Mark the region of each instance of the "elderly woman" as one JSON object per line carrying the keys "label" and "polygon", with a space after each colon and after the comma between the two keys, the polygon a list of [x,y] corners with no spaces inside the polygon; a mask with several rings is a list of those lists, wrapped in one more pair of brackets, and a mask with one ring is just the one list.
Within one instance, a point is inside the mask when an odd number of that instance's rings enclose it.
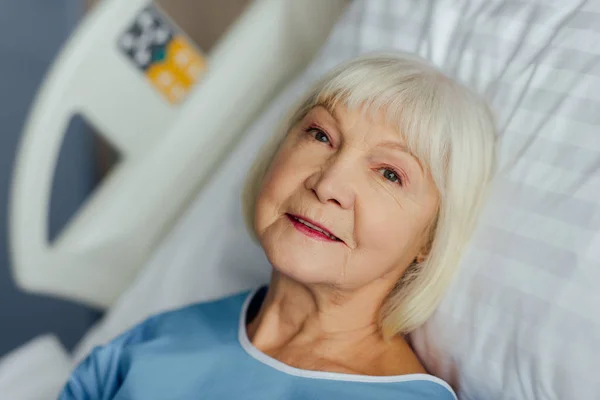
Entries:
{"label": "elderly woman", "polygon": [[466,88],[448,78],[420,58],[404,54],[363,56],[340,66],[318,81],[286,122],[286,126],[267,144],[249,176],[244,196],[246,217],[250,230],[264,250],[273,268],[270,286],[209,303],[198,304],[153,317],[106,345],[96,349],[74,372],[59,399],[119,400],[208,399],[454,399],[452,389],[443,381],[427,374],[404,336],[423,323],[434,310],[453,275],[473,227],[492,169],[494,133],[492,118],[484,102]]}

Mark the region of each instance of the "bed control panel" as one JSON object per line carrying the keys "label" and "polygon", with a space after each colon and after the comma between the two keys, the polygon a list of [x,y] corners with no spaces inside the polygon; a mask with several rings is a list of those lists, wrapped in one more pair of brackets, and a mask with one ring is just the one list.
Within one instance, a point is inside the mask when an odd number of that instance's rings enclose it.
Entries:
{"label": "bed control panel", "polygon": [[204,56],[186,36],[182,34],[161,10],[156,5],[152,4],[141,11],[131,23],[127,30],[120,36],[118,45],[123,54],[129,59],[133,66],[139,69],[147,78],[150,84],[171,104],[179,104],[185,99],[187,94],[200,79],[206,67],[206,61]]}

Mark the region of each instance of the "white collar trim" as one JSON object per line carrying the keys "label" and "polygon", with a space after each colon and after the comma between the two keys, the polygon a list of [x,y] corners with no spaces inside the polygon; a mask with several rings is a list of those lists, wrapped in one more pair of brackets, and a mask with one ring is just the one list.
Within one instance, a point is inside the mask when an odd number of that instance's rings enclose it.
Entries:
{"label": "white collar trim", "polygon": [[239,321],[238,339],[242,347],[247,353],[258,361],[275,369],[287,374],[300,377],[316,379],[322,379],[359,382],[380,383],[402,382],[415,381],[428,381],[439,384],[445,388],[457,399],[456,395],[448,383],[441,379],[429,374],[412,374],[392,376],[374,376],[306,370],[290,366],[278,360],[271,357],[257,349],[249,340],[245,324],[247,312],[250,302],[259,289],[254,289],[247,297],[244,302]]}

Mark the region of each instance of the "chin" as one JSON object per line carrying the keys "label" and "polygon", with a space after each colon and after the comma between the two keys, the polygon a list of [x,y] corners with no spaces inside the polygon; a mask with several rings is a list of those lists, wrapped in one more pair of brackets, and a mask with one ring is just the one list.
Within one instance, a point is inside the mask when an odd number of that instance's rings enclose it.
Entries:
{"label": "chin", "polygon": [[286,253],[284,249],[280,247],[279,251],[273,252],[266,252],[267,257],[273,268],[282,274],[296,281],[307,284],[312,283],[324,283],[327,279],[327,269],[313,260],[307,259],[306,255],[300,256],[291,252]]}
{"label": "chin", "polygon": [[[306,249],[299,249],[292,246],[279,243],[266,243],[263,247],[268,260],[274,269],[280,273],[300,283],[307,284],[315,284],[334,283],[335,275],[340,275],[332,273],[331,266],[340,264],[334,262],[328,263],[324,263],[322,258],[313,253],[311,257]],[[321,259],[312,259],[316,257]]]}

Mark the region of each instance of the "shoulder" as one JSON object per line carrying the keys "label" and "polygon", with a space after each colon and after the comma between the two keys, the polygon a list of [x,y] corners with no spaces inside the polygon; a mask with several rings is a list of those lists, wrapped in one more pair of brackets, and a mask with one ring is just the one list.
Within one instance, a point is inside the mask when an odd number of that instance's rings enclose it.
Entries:
{"label": "shoulder", "polygon": [[233,322],[237,325],[244,302],[250,292],[241,293],[211,301],[193,304],[158,314],[150,318],[155,327],[167,330],[172,326],[187,325],[202,325],[209,321],[212,326],[217,327],[222,324],[228,324]]}
{"label": "shoulder", "polygon": [[218,332],[237,330],[240,316],[243,305],[250,292],[244,292],[215,300],[188,305],[183,307],[159,313],[148,318],[114,340],[111,344],[125,346],[137,344],[163,337],[176,337],[195,336]]}
{"label": "shoulder", "polygon": [[195,351],[201,352],[218,344],[229,343],[237,337],[239,316],[248,293],[243,293],[218,300],[195,304],[155,315],[149,318],[105,345],[97,347],[79,364],[66,385],[60,399],[85,399],[113,398],[123,383],[123,379],[133,369],[144,376],[164,373],[165,365],[178,365],[182,359],[177,356]]}

